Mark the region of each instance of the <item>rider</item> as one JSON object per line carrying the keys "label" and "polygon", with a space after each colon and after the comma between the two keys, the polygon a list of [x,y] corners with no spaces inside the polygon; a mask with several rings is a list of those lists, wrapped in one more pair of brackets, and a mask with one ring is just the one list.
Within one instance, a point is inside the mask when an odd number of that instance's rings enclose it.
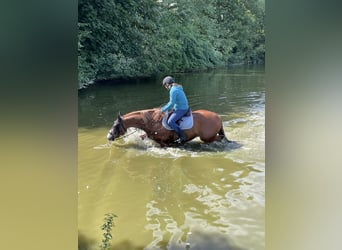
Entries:
{"label": "rider", "polygon": [[184,91],[182,85],[179,84],[175,82],[174,78],[170,76],[166,76],[163,80],[162,84],[166,89],[170,91],[170,99],[168,103],[161,108],[162,113],[163,112],[168,111],[173,109],[174,111],[170,116],[167,122],[170,127],[175,130],[179,138],[179,142],[183,144],[186,140],[186,137],[184,133],[176,122],[180,119],[188,112],[189,108],[188,101]]}

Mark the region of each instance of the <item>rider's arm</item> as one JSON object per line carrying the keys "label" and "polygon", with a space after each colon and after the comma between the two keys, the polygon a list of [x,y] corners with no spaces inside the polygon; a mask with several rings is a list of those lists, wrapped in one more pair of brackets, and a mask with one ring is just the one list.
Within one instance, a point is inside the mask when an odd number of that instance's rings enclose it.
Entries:
{"label": "rider's arm", "polygon": [[176,103],[177,90],[176,92],[175,89],[171,89],[170,92],[170,99],[168,103],[161,108],[162,112],[168,111],[173,108]]}

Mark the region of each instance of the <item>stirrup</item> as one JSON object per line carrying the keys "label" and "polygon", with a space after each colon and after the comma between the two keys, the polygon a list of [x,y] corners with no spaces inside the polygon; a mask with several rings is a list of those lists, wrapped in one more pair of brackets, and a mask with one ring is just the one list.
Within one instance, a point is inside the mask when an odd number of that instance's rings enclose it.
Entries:
{"label": "stirrup", "polygon": [[175,142],[181,145],[185,144],[186,140],[184,139],[177,138],[179,139],[175,140]]}
{"label": "stirrup", "polygon": [[179,138],[175,141],[181,144],[184,144],[186,141],[186,137],[182,131],[182,135],[179,135]]}

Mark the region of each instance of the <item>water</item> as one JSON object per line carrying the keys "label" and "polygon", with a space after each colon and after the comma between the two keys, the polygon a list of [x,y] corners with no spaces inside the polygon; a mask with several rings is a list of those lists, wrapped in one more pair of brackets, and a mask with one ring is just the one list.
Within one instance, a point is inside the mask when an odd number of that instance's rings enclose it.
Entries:
{"label": "water", "polygon": [[128,132],[128,136],[113,143],[106,142],[106,135],[119,111],[123,114],[136,110],[158,107],[168,102],[168,93],[161,85],[162,76],[154,80],[136,81],[125,83],[95,85],[79,92],[79,160],[78,201],[79,237],[81,249],[97,249],[102,239],[102,232],[100,227],[103,223],[104,214],[112,212],[117,215],[113,229],[112,249],[186,249],[188,243],[191,249],[251,249],[260,250],[265,248],[264,210],[265,206],[265,101],[264,70],[261,66],[245,67],[230,69],[222,69],[201,73],[175,75],[176,81],[182,83],[187,95],[192,109],[208,109],[217,113],[222,117],[226,136],[236,142],[228,145],[217,142],[207,145],[196,139],[181,147],[161,148],[154,142],[148,139],[141,140],[142,131],[131,128]]}

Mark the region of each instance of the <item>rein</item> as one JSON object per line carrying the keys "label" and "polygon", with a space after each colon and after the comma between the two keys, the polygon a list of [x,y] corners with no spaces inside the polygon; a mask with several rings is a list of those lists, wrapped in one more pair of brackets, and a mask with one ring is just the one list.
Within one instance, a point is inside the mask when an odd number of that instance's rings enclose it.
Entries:
{"label": "rein", "polygon": [[122,139],[129,136],[130,135],[138,131],[138,129],[136,129],[136,130],[128,134],[125,134],[116,139],[117,140]]}

